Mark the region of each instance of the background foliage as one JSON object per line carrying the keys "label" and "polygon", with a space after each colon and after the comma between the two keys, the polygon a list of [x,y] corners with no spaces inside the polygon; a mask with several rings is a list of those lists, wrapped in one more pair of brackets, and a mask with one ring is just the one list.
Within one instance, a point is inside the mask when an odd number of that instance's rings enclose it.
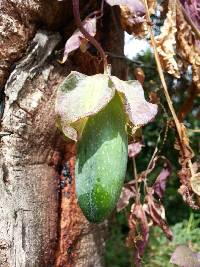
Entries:
{"label": "background foliage", "polygon": [[[180,167],[178,160],[178,153],[173,147],[175,135],[173,130],[169,129],[167,135],[165,142],[163,143],[165,127],[169,114],[165,100],[160,93],[160,83],[153,55],[149,49],[144,53],[138,55],[134,61],[140,61],[142,65],[145,76],[144,88],[147,95],[150,90],[156,91],[159,96],[163,104],[158,115],[153,123],[149,124],[142,129],[142,134],[145,145],[140,153],[136,158],[136,163],[139,173],[146,168],[157,143],[158,137],[160,134],[160,140],[157,145],[161,150],[161,154],[166,156],[172,164],[172,173],[168,180],[163,202],[165,208],[167,221],[170,226],[174,236],[173,241],[167,240],[162,231],[157,227],[153,227],[150,232],[150,240],[144,256],[143,263],[144,267],[168,267],[173,266],[169,261],[172,253],[178,244],[186,244],[196,251],[198,251],[200,246],[200,216],[199,212],[192,211],[183,201],[181,196],[177,191],[180,185],[177,176],[176,172]],[[126,239],[128,232],[127,218],[130,206],[126,210],[116,214],[111,219],[106,247],[106,252],[105,259],[107,267],[125,267],[134,266],[132,259],[132,253],[131,249],[126,247]],[[184,102],[184,99],[188,97],[188,91],[183,89],[192,82],[189,70],[182,78],[178,80],[173,78],[168,75],[167,78],[171,96],[174,101],[175,110],[178,111],[181,106]],[[185,118],[184,123],[188,126],[191,145],[196,155],[199,155],[199,133],[190,131],[190,130],[200,128],[200,121],[196,118],[200,102],[197,97],[194,102],[193,109]],[[156,178],[160,170],[158,165],[150,175],[149,173],[148,180],[150,185]],[[132,179],[132,161],[130,160],[128,165],[128,169],[126,179],[128,181]],[[129,69],[132,70],[135,66],[133,62],[129,62]],[[130,78],[134,78],[133,71],[129,71]]]}

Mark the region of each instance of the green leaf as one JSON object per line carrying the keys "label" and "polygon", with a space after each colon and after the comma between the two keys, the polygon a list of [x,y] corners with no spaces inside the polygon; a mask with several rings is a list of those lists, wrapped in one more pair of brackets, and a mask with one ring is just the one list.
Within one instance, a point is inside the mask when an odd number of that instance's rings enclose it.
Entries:
{"label": "green leaf", "polygon": [[87,76],[82,74],[78,72],[71,72],[66,78],[60,86],[57,93],[56,105],[55,106],[56,112],[59,116],[60,120],[60,124],[65,135],[70,138],[76,141],[81,134],[83,127],[88,116],[94,115],[100,111],[104,107],[108,104],[113,97],[115,93],[115,89],[113,87],[109,87],[109,76],[104,74],[98,74],[91,76]]}

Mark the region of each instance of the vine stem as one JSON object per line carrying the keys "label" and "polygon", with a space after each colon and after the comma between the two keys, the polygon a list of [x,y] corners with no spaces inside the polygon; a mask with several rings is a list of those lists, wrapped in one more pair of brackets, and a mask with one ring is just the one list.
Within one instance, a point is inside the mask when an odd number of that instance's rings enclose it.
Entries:
{"label": "vine stem", "polygon": [[135,158],[134,156],[132,160],[133,162],[133,166],[134,176],[135,182],[136,196],[136,201],[135,199],[136,204],[140,204],[140,195],[139,191],[141,190],[139,190],[138,179],[137,168]]}
{"label": "vine stem", "polygon": [[[148,7],[147,0],[143,0],[145,5],[146,13],[150,35],[151,40],[154,52],[156,62],[158,71],[163,88],[164,93],[169,107],[171,113],[176,127],[179,139],[180,144],[182,149],[183,149],[182,139],[183,140],[182,128],[175,111],[169,94],[167,86],[162,68],[160,61],[159,54],[158,54],[156,42],[154,36],[152,29],[152,22],[150,16]],[[188,161],[188,166],[193,177],[194,173],[191,160]]]}
{"label": "vine stem", "polygon": [[99,53],[103,61],[104,69],[104,73],[107,73],[109,68],[108,69],[108,64],[106,55],[103,49],[100,44],[96,41],[96,39],[89,34],[85,29],[82,24],[80,17],[79,6],[79,0],[72,0],[73,8],[73,12],[76,24],[79,29],[84,36],[89,40],[91,44],[93,44]]}

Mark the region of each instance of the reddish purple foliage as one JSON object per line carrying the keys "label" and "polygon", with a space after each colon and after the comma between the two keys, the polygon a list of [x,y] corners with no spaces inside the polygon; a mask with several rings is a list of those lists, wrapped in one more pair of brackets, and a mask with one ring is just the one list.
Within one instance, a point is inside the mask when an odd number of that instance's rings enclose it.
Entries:
{"label": "reddish purple foliage", "polygon": [[153,186],[154,192],[160,197],[158,198],[162,198],[164,194],[166,188],[167,178],[170,176],[171,172],[171,167],[170,163],[169,163],[164,166],[164,167],[161,171],[156,180]]}
{"label": "reddish purple foliage", "polygon": [[137,156],[140,152],[143,146],[144,145],[140,143],[142,142],[134,142],[136,143],[132,143],[128,145],[128,155],[129,157],[133,157]]}
{"label": "reddish purple foliage", "polygon": [[200,31],[200,1],[198,0],[180,0],[180,1],[186,12],[188,16]]}
{"label": "reddish purple foliage", "polygon": [[136,15],[136,16],[140,16],[140,17],[145,15],[145,7],[143,3],[139,0],[133,0],[135,1],[131,0],[106,0],[106,2],[112,6],[117,5],[122,5],[127,6],[132,12],[133,10]]}
{"label": "reddish purple foliage", "polygon": [[173,235],[165,219],[164,208],[161,204],[161,203],[156,202],[156,201],[153,196],[153,190],[150,188],[149,187],[148,193],[145,199],[145,204],[146,202],[145,209],[146,213],[149,215],[155,225],[159,226],[163,231],[168,239],[172,241]]}
{"label": "reddish purple foliage", "polygon": [[181,246],[178,246],[172,255],[170,261],[170,263],[177,265],[175,266],[184,267],[200,267],[200,262],[199,257],[200,259],[200,253],[196,253],[194,252],[188,247],[184,245],[179,245]]}
{"label": "reddish purple foliage", "polygon": [[124,185],[124,186],[121,193],[120,198],[117,204],[117,210],[118,212],[125,208],[129,203],[129,201],[130,199],[135,197],[136,196],[135,181],[132,181],[128,183]]}
{"label": "reddish purple foliage", "polygon": [[149,234],[149,227],[146,215],[141,204],[135,204],[132,206],[131,213],[129,219],[129,224],[130,230],[128,238],[128,244],[134,246],[134,262],[136,267],[141,267],[141,260],[144,253],[145,248],[148,242]]}

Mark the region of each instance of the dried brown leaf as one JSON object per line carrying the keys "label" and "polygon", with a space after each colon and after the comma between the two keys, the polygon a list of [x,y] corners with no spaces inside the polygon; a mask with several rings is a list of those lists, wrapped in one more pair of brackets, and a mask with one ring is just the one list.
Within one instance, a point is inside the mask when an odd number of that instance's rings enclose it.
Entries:
{"label": "dried brown leaf", "polygon": [[[189,144],[189,141],[184,124],[180,124],[181,126],[181,130],[182,141],[181,145],[179,140],[176,140],[175,145],[175,150],[176,148],[179,152],[179,162],[181,166],[181,170],[179,171],[178,172],[178,176],[180,180],[181,186],[178,191],[182,196],[185,203],[186,202],[191,208],[196,209],[200,209],[200,206],[194,193],[198,194],[194,191],[198,191],[197,184],[199,188],[197,177],[195,174],[195,168],[193,168],[193,166],[191,162],[191,160],[194,156],[194,154]],[[198,170],[197,168],[196,171]],[[193,178],[193,183],[192,181]]]}
{"label": "dried brown leaf", "polygon": [[145,8],[143,2],[139,0],[133,0],[135,1],[131,0],[106,0],[107,3],[112,6],[119,5],[120,7],[122,6],[126,6],[128,8],[137,15],[144,16],[145,12]]}
{"label": "dried brown leaf", "polygon": [[174,47],[176,43],[175,36],[175,35],[177,31],[176,24],[176,1],[172,0],[169,0],[168,7],[168,12],[162,28],[161,27],[161,32],[159,36],[156,39],[157,46],[157,50],[160,56],[161,63],[164,69],[165,70],[170,74],[174,75],[176,78],[180,78],[180,75],[178,65],[174,57],[176,53],[175,54]]}
{"label": "dried brown leaf", "polygon": [[173,235],[165,219],[165,212],[164,208],[161,204],[161,203],[156,202],[154,198],[153,197],[153,190],[150,188],[149,188],[147,196],[145,198],[145,210],[155,225],[159,226],[163,231],[168,239],[172,241]]}
{"label": "dried brown leaf", "polygon": [[152,172],[155,167],[155,165],[159,157],[157,156],[155,156],[146,170],[142,171],[139,176],[139,179],[143,180],[146,176],[147,177],[148,174]]}
{"label": "dried brown leaf", "polygon": [[197,205],[195,199],[194,201],[194,196],[192,194],[191,190],[189,190],[187,186],[183,185],[182,184],[178,190],[179,193],[181,194],[184,201],[188,206],[195,210],[199,210],[200,208],[198,204],[200,203],[197,203]]}
{"label": "dried brown leaf", "polygon": [[193,34],[191,26],[189,25],[185,19],[181,9],[181,5],[177,5],[177,48],[179,56],[185,61],[185,63],[186,67],[189,63],[192,67],[193,75],[193,80],[195,84],[198,91],[199,93],[200,91],[200,48],[198,47],[198,43],[196,39],[194,34]]}
{"label": "dried brown leaf", "polygon": [[160,98],[158,94],[156,93],[158,92],[152,91],[149,93],[149,98],[151,103],[158,104],[160,103]]}
{"label": "dried brown leaf", "polygon": [[195,192],[199,197],[200,195],[200,173],[198,173],[194,174],[191,178],[191,185],[193,192]]}
{"label": "dried brown leaf", "polygon": [[137,14],[137,12],[133,12],[129,7],[125,6],[121,6],[121,22],[122,28],[130,34],[132,34],[139,38],[143,38],[147,33],[147,27],[145,17],[144,13],[142,16],[135,15]]}
{"label": "dried brown leaf", "polygon": [[141,260],[144,253],[145,248],[147,244],[149,236],[149,227],[146,215],[141,204],[133,204],[132,208],[131,209],[131,213],[129,217],[129,227],[130,229],[129,234],[127,240],[127,245],[133,247],[134,247],[134,259],[135,265],[136,267],[140,267],[141,265]]}
{"label": "dried brown leaf", "polygon": [[[143,1],[139,0],[133,0],[135,1],[129,0],[106,0],[106,2],[112,6],[115,5],[119,5],[121,10],[121,22],[122,26],[129,34],[133,34],[140,38],[144,37],[145,34],[146,36],[147,30],[147,24],[145,16],[145,7]],[[150,13],[153,13],[156,5],[156,1],[154,0],[147,0]]]}
{"label": "dried brown leaf", "polygon": [[183,7],[184,8],[187,15],[198,30],[200,30],[200,1],[198,0],[180,0],[181,3]]}
{"label": "dried brown leaf", "polygon": [[143,86],[145,78],[145,74],[143,70],[141,69],[143,68],[138,67],[134,69],[134,75],[137,81],[138,80]]}
{"label": "dried brown leaf", "polygon": [[155,12],[156,4],[157,6],[157,1],[155,0],[147,0],[148,10],[149,8],[149,13],[152,14]]}

